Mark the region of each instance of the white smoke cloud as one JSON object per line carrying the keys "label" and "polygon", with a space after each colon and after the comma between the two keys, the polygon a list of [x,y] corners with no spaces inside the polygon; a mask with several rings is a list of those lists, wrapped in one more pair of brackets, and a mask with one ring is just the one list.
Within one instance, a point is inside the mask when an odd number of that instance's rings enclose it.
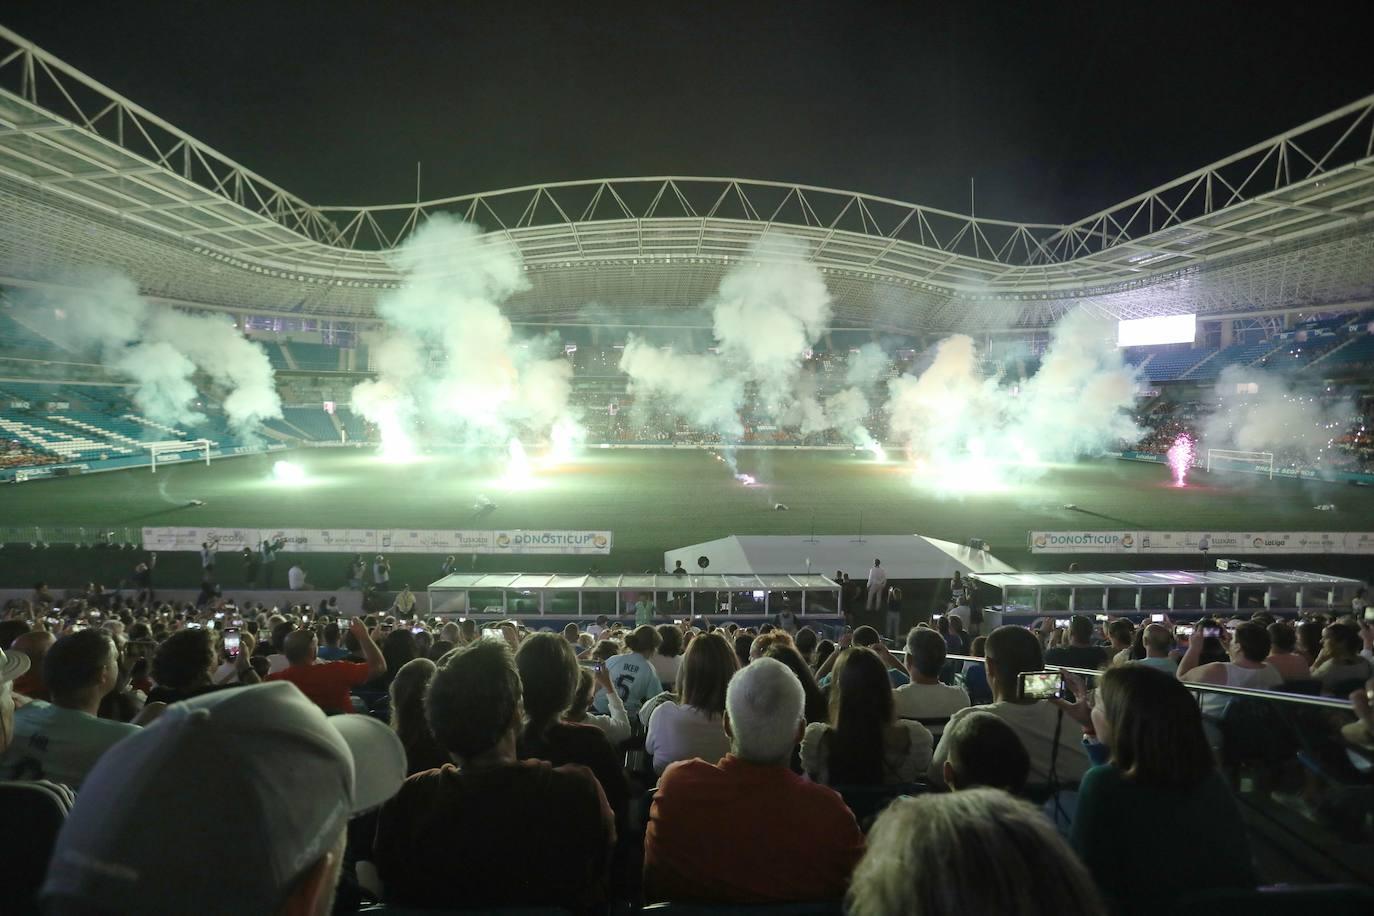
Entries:
{"label": "white smoke cloud", "polygon": [[726,274],[712,303],[713,327],[723,357],[736,363],[746,380],[755,382],[765,407],[780,413],[793,403],[804,354],[819,338],[831,319],[831,299],[822,274],[806,258],[806,244],[787,236],[767,235],[752,247],[746,263]]}
{"label": "white smoke cloud", "polygon": [[85,275],[67,288],[37,291],[21,296],[20,307],[27,321],[51,338],[80,353],[95,355],[105,367],[137,383],[132,399],[144,415],[165,425],[196,425],[206,419],[193,405],[198,396],[195,378],[198,372],[223,391],[222,407],[232,429],[244,438],[254,437],[264,419],[282,416],[271,364],[261,347],[245,338],[225,315],[194,314],[146,302],[131,279],[112,272]]}
{"label": "white smoke cloud", "polygon": [[1111,324],[1081,312],[1063,318],[1055,327],[1037,373],[1018,388],[997,375],[985,376],[973,338],[959,334],[940,341],[931,364],[918,375],[905,375],[889,383],[889,431],[904,444],[917,464],[917,480],[940,490],[981,489],[1032,473],[1044,461],[1064,461],[1137,440],[1141,433],[1131,414],[1139,384],[1135,370],[1126,364],[1111,339]]}
{"label": "white smoke cloud", "polygon": [[1347,398],[1323,398],[1295,386],[1292,380],[1278,373],[1249,367],[1229,366],[1222,371],[1216,384],[1217,405],[1201,422],[1199,430],[1204,448],[1273,452],[1279,462],[1302,461],[1306,463],[1320,463],[1322,456],[1359,416],[1357,406]]}
{"label": "white smoke cloud", "polygon": [[1140,385],[1136,370],[1125,363],[1121,350],[1114,343],[1115,323],[1080,310],[1063,317],[1052,329],[1050,343],[1034,376],[1023,385],[1012,433],[1048,461],[1065,461],[1106,450],[1121,442],[1137,441],[1144,431],[1134,421],[1132,410]]}
{"label": "white smoke cloud", "polygon": [[846,383],[861,390],[870,388],[889,376],[892,361],[877,343],[866,343],[848,356],[846,372]]}
{"label": "white smoke cloud", "polygon": [[630,393],[642,396],[702,428],[712,430],[727,438],[738,438],[744,432],[739,416],[739,409],[744,397],[744,388],[741,380],[725,370],[724,361],[717,356],[705,354],[679,354],[653,346],[638,338],[629,338],[623,352],[619,367],[630,377]]}
{"label": "white smoke cloud", "polygon": [[409,451],[419,422],[474,444],[495,444],[525,433],[547,437],[556,424],[565,424],[559,440],[569,441],[571,366],[562,358],[545,358],[538,342],[519,342],[500,305],[527,285],[517,251],[502,237],[482,233],[477,227],[443,215],[432,217],[395,253],[394,262],[404,275],[403,287],[380,298],[376,309],[387,325],[387,335],[373,350],[379,377],[354,387],[353,407],[379,427],[385,454]]}
{"label": "white smoke cloud", "polygon": [[[683,355],[632,339],[623,353],[620,367],[630,378],[632,391],[643,393],[680,415],[729,439],[743,434],[739,415],[750,387],[757,392],[756,412],[776,423],[797,428],[805,435],[822,432],[840,425],[828,408],[834,397],[823,403],[813,382],[803,375],[803,362],[828,325],[832,316],[830,295],[820,271],[808,261],[805,242],[773,233],[753,245],[743,264],[728,272],[708,305],[719,355]],[[870,385],[886,367],[886,358],[875,345],[859,362],[860,377],[850,382],[859,387],[836,404],[846,419],[868,414],[855,403],[865,397],[861,386]],[[868,435],[853,433],[856,442]]]}

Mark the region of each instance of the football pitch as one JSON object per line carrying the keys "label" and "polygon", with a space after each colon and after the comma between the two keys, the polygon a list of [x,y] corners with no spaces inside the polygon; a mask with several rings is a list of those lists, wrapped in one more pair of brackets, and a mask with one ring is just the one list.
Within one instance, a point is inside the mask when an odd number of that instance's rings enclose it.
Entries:
{"label": "football pitch", "polygon": [[[1374,527],[1374,489],[1339,484],[1196,472],[1188,488],[1174,488],[1164,466],[1109,458],[1049,467],[1032,479],[991,492],[941,496],[913,483],[910,466],[839,451],[740,451],[739,470],[757,477],[758,486],[743,486],[711,451],[593,449],[562,465],[536,470],[526,487],[505,480],[506,458],[493,452],[440,455],[408,464],[387,464],[363,449],[312,449],[161,467],[156,475],[143,468],[0,487],[0,525],[10,531],[38,525],[55,544],[61,529],[95,531],[147,526],[608,529],[615,542],[610,556],[463,557],[462,570],[586,572],[594,562],[601,572],[639,572],[661,569],[663,550],[734,534],[877,534],[919,533],[959,542],[981,537],[995,555],[1020,568],[1057,569],[1077,558],[1084,570],[1169,565],[1159,557],[1031,556],[1026,548],[1028,529],[1367,530]],[[62,587],[127,578],[137,556],[125,550],[53,548],[37,551],[12,533],[0,556],[0,586],[24,588],[41,579]],[[392,581],[420,588],[437,577],[441,556],[395,555]],[[194,553],[161,556],[157,579],[162,586],[197,586],[200,566]],[[310,553],[303,561],[315,584],[328,589],[344,582],[344,557]],[[1273,564],[1361,575],[1363,561],[1353,558],[1278,558]],[[218,578],[226,589],[243,585],[238,558],[221,555]],[[273,465],[285,459],[302,467],[304,479],[290,483],[273,479]],[[485,517],[474,510],[480,495],[496,505]],[[278,579],[293,560],[288,552],[278,565]]]}

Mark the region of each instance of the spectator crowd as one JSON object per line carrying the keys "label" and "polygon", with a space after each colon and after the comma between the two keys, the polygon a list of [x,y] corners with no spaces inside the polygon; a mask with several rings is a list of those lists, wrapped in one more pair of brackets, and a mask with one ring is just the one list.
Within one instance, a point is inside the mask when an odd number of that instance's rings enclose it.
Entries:
{"label": "spectator crowd", "polygon": [[[1265,615],[1184,625],[1078,617],[976,634],[964,614],[946,613],[892,645],[869,626],[827,635],[809,627],[692,620],[655,627],[607,620],[536,631],[519,622],[384,615],[350,618],[303,606],[274,609],[217,599],[198,609],[122,598],[53,603],[46,591],[7,606],[0,628],[0,809],[26,818],[23,856],[6,871],[7,911],[63,913],[346,913],[369,901],[420,909],[558,908],[602,913],[616,901],[722,904],[829,903],[853,913],[1166,913],[1197,892],[1241,891],[1261,883],[1227,767],[1238,698],[1184,684],[1350,696],[1354,713],[1338,724],[1347,746],[1374,754],[1374,728],[1365,683],[1374,684],[1374,627],[1359,613],[1284,622]],[[1169,868],[1130,868],[1168,849]]]}

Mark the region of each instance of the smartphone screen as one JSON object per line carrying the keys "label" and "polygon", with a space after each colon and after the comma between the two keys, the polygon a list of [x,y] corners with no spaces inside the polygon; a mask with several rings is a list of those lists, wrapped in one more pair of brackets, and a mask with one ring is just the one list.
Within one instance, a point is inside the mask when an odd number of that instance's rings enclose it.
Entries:
{"label": "smartphone screen", "polygon": [[240,650],[240,635],[238,629],[226,629],[224,632],[224,646],[226,656],[231,659],[236,659]]}
{"label": "smartphone screen", "polygon": [[1164,622],[1165,616],[1163,613],[1156,613],[1151,615],[1151,621],[1155,623],[1160,623]]}
{"label": "smartphone screen", "polygon": [[1222,627],[1216,627],[1208,626],[1203,629],[1204,637],[1213,638],[1220,638],[1222,634]]}
{"label": "smartphone screen", "polygon": [[1055,620],[1055,628],[1066,628],[1069,626],[1070,622],[1069,618],[1059,618]]}
{"label": "smartphone screen", "polygon": [[1096,617],[1096,621],[1101,623],[1108,622],[1109,618],[1107,614],[1097,614]]}
{"label": "smartphone screen", "polygon": [[1189,638],[1194,631],[1194,627],[1189,625],[1180,625],[1175,627],[1175,633],[1178,638]]}
{"label": "smartphone screen", "polygon": [[425,631],[423,627],[412,627],[412,633],[417,635]]}
{"label": "smartphone screen", "polygon": [[1019,691],[1022,699],[1031,699],[1040,700],[1052,698],[1059,694],[1062,677],[1061,673],[1057,671],[1036,671],[1032,672],[1022,672],[1019,676]]}
{"label": "smartphone screen", "polygon": [[490,628],[483,628],[481,632],[482,638],[493,639],[503,639],[502,630]]}

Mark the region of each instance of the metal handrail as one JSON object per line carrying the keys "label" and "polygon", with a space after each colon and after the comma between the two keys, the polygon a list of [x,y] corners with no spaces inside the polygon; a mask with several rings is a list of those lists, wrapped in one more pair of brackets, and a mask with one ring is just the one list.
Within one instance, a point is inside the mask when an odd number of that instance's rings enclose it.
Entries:
{"label": "metal handrail", "polygon": [[[1207,684],[1180,679],[1180,684],[1193,691],[1220,693],[1266,700],[1276,700],[1313,706],[1351,711],[1353,706],[1348,699],[1332,697],[1324,697],[1278,691]],[[1061,665],[1045,664],[1045,669],[1072,673],[1085,677],[1098,677],[1103,673],[1102,669],[1085,669]],[[972,656],[948,654],[946,659],[980,663],[985,663],[985,658]]]}

